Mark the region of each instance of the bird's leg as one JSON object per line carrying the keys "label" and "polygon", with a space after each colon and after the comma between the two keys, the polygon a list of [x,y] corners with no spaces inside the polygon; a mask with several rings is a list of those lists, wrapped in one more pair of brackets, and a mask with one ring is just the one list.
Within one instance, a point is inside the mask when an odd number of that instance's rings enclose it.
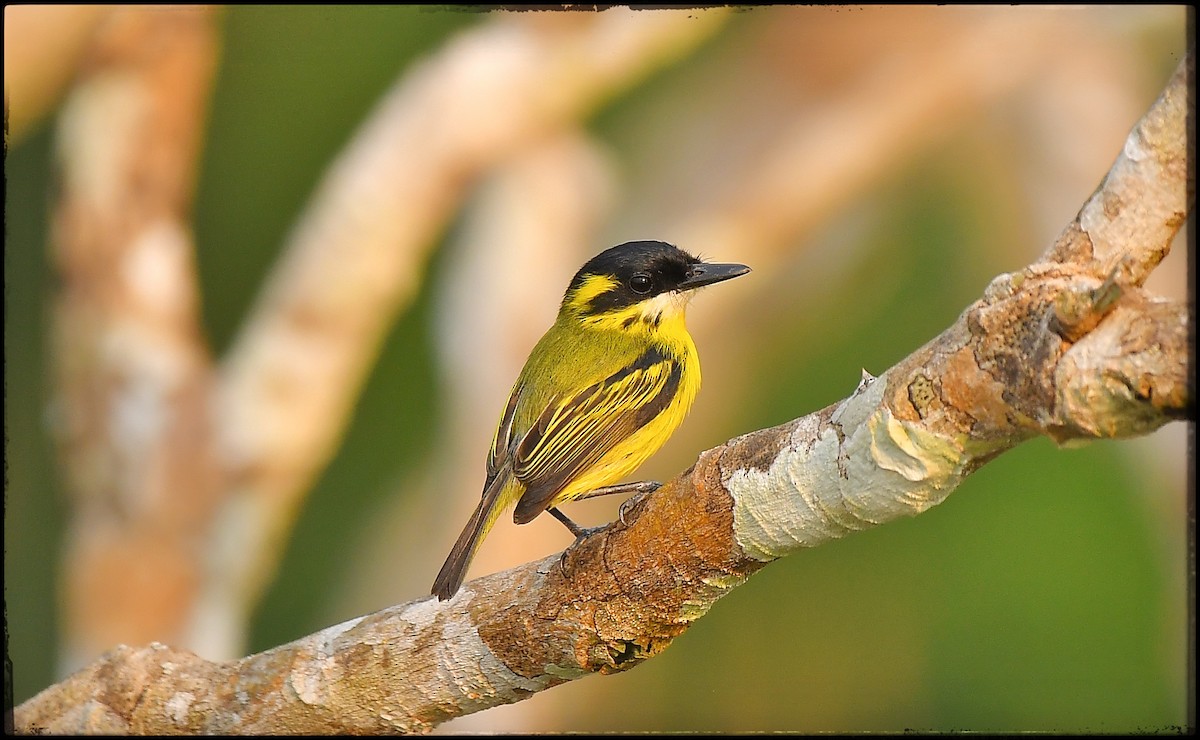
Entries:
{"label": "bird's leg", "polygon": [[[613,494],[630,493],[635,494],[621,504],[619,511],[619,520],[624,524],[624,515],[628,507],[634,505],[645,496],[661,487],[662,483],[655,481],[640,481],[601,487],[587,491],[571,500],[580,500]],[[581,527],[556,508],[549,508],[547,511],[565,526],[575,537],[577,541],[606,528],[607,525],[590,528]]]}
{"label": "bird's leg", "polygon": [[576,524],[568,517],[556,508],[552,508],[546,509],[552,516],[563,524],[575,537],[574,543],[562,552],[559,562],[560,568],[564,576],[567,576],[566,561],[567,556],[574,546],[587,537],[605,528],[605,526],[601,526],[592,528],[584,528]]}
{"label": "bird's leg", "polygon": [[578,525],[556,508],[546,509],[550,514],[564,525],[575,537],[577,542],[592,534],[601,531],[606,526],[600,526],[592,528],[585,528]]}
{"label": "bird's leg", "polygon": [[639,481],[602,487],[586,492],[580,496],[576,500],[606,495],[622,493],[630,493],[634,494],[621,503],[618,511],[619,519],[622,525],[626,525],[625,514],[640,502],[647,495],[655,491],[663,485],[658,481]]}
{"label": "bird's leg", "polygon": [[662,484],[656,481],[638,481],[601,487],[585,492],[573,500],[580,500],[614,494],[629,493],[643,495],[658,489]]}
{"label": "bird's leg", "polygon": [[[662,484],[656,481],[642,481],[602,487],[588,491],[573,500],[578,500],[619,493],[632,493],[635,494],[621,504],[618,513],[621,524],[626,525],[624,517],[627,510],[642,500],[647,495],[660,488]],[[566,556],[570,549],[587,537],[611,526],[605,525],[589,528],[579,526],[557,508],[552,507],[546,510],[567,528],[576,539],[571,546],[564,550],[559,560],[565,576],[565,564]]]}

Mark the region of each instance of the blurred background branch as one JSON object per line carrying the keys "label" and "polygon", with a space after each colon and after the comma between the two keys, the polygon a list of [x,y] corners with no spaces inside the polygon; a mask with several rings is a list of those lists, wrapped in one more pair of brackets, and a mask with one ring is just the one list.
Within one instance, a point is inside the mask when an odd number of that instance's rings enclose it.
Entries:
{"label": "blurred background branch", "polygon": [[161,639],[188,643],[185,627],[202,576],[204,540],[221,487],[220,471],[212,454],[209,406],[213,370],[201,332],[189,210],[206,103],[216,58],[216,28],[210,10],[198,7],[168,12],[121,8],[104,15],[96,25],[58,117],[59,183],[51,230],[51,250],[60,280],[55,308],[53,350],[57,381],[52,406],[62,468],[73,507],[63,568],[63,665],[70,671],[118,642]]}
{"label": "blurred background branch", "polygon": [[[663,238],[710,257],[751,263],[757,282],[708,295],[691,320],[705,364],[705,387],[689,422],[641,474],[662,479],[735,432],[773,424],[846,395],[843,378],[890,364],[946,325],[994,274],[1031,261],[1012,246],[1046,244],[1097,184],[1119,144],[1183,53],[1186,8],[1132,8],[759,8],[741,12],[463,13],[417,8],[228,8],[219,15],[220,59],[209,109],[194,99],[189,127],[205,137],[195,209],[196,275],[192,274],[186,204],[193,172],[176,172],[165,244],[147,270],[176,276],[153,284],[174,308],[138,312],[134,338],[170,348],[190,399],[214,383],[208,357],[221,357],[216,478],[187,474],[169,515],[204,518],[212,485],[227,502],[212,533],[181,525],[174,539],[220,555],[203,561],[208,610],[191,610],[190,634],[221,651],[257,650],[424,593],[477,490],[494,414],[515,371],[561,297],[522,291],[523,267],[531,284],[562,284],[584,257],[624,238]],[[866,730],[904,727],[1065,730],[1164,727],[1186,716],[1185,431],[1175,424],[1144,440],[1064,451],[1029,444],[970,480],[972,492],[916,520],[775,565],[746,585],[655,662],[604,682],[580,682],[443,726],[453,730]],[[55,662],[76,663],[72,610],[54,606],[79,586],[55,573],[59,546],[82,541],[55,492],[78,489],[75,466],[51,462],[44,424],[70,431],[68,405],[46,405],[47,207],[52,144],[87,159],[101,131],[69,124],[80,103],[59,107],[57,130],[43,122],[57,99],[78,100],[90,80],[82,63],[112,9],[61,20],[6,11],[7,213],[6,255],[7,599],[17,702],[53,681]],[[554,523],[496,527],[473,574],[499,569],[566,546]],[[216,433],[193,399],[188,422],[124,464],[150,465],[156,450]],[[1171,298],[1185,296],[1188,251],[1177,247],[1147,286]],[[127,300],[90,298],[97,311],[70,320],[109,326],[125,320]],[[184,407],[139,385],[134,423],[155,407],[174,420]],[[97,260],[105,295],[127,293],[131,272]],[[579,522],[612,519],[617,501],[575,504]],[[155,579],[153,593],[179,607],[178,579]],[[149,216],[105,210],[133,235]],[[815,614],[811,634],[794,635],[789,613]],[[121,486],[104,494],[110,501],[155,501]],[[201,85],[208,51],[198,45],[191,78]],[[85,351],[96,338],[65,341],[64,359]],[[80,283],[59,256],[67,297]],[[17,39],[54,54],[19,57]],[[176,157],[187,163],[192,140],[183,128]],[[85,398],[112,399],[115,391],[94,385]],[[210,465],[202,443],[187,465]],[[111,237],[127,249],[150,240]]]}
{"label": "blurred background branch", "polygon": [[4,74],[6,121],[6,140],[10,146],[20,142],[33,126],[48,113],[63,95],[69,81],[74,77],[86,48],[97,27],[114,10],[110,5],[66,5],[49,7],[5,6]]}

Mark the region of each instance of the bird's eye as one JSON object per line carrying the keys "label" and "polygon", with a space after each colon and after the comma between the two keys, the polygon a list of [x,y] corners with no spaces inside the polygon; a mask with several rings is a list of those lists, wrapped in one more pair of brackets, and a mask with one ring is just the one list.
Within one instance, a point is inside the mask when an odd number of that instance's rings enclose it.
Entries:
{"label": "bird's eye", "polygon": [[629,283],[630,288],[637,294],[645,294],[649,293],[652,287],[652,282],[650,277],[642,272],[631,276]]}

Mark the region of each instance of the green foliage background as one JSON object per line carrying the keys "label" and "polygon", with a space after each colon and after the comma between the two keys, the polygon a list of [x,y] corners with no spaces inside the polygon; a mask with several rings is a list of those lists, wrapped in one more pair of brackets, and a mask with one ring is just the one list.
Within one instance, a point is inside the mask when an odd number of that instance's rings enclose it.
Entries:
{"label": "green foliage background", "polygon": [[[1186,722],[1186,582],[1160,545],[1162,522],[1152,511],[1175,494],[1129,443],[1102,443],[1066,451],[1040,439],[1010,452],[976,472],[949,501],[927,513],[774,563],[720,603],[662,655],[626,674],[557,687],[560,729],[578,731],[922,730],[1167,731]],[[222,63],[213,98],[194,214],[205,328],[217,356],[227,345],[318,178],[400,69],[486,15],[410,8],[235,7],[225,10]],[[711,438],[723,439],[818,409],[851,391],[861,368],[879,372],[945,328],[997,273],[1020,266],[999,242],[1023,231],[988,181],[962,163],[988,158],[980,139],[965,135],[886,185],[862,240],[868,251],[836,285],[803,284],[786,275],[761,277],[761,312],[746,313],[747,329],[759,337],[748,376],[755,390]],[[47,321],[53,285],[45,251],[48,200],[52,181],[50,122],[7,152],[5,251],[5,609],[17,703],[55,681],[56,581],[65,507],[46,430],[48,419]],[[252,650],[261,650],[328,625],[329,599],[343,573],[338,554],[364,528],[374,505],[429,452],[440,390],[432,349],[429,280],[419,298],[394,327],[365,388],[341,450],[308,499],[276,581],[255,617]],[[592,131],[621,155],[655,97],[716,44],[723,37],[609,105],[592,120]],[[1146,43],[1163,72],[1145,91],[1148,105],[1174,65],[1182,40],[1152,37]],[[441,553],[415,566],[434,572]],[[735,19],[721,35],[737,34],[743,19]]]}

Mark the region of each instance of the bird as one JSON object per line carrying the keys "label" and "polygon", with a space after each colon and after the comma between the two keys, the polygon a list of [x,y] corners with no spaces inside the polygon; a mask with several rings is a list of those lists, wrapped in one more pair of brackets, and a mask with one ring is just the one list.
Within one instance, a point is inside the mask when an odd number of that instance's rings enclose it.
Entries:
{"label": "bird", "polygon": [[655,240],[629,241],[604,250],[586,262],[569,281],[555,321],[533,348],[509,395],[492,440],[486,463],[486,478],[478,504],[435,579],[431,591],[442,602],[457,593],[477,549],[502,512],[512,505],[514,523],[526,524],[545,510],[565,525],[577,540],[595,531],[579,527],[556,507],[566,502],[615,492],[652,489],[656,482],[610,485],[629,475],[664,444],[683,421],[699,391],[701,376],[697,351],[685,323],[686,309],[696,289],[746,274],[751,269],[743,264],[706,262],[669,243]]}

